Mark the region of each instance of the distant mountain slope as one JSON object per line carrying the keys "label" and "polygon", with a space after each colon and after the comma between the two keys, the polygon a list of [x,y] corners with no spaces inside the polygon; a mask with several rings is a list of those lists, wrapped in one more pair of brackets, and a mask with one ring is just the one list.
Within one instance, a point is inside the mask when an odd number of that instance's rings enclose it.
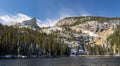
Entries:
{"label": "distant mountain slope", "polygon": [[94,21],[103,22],[107,22],[113,20],[120,20],[120,18],[119,17],[115,18],[110,17],[106,17],[92,16],[82,16],[78,17],[67,17],[59,21],[56,25],[57,26],[66,26],[64,25],[68,26],[72,26],[84,23],[90,21]]}

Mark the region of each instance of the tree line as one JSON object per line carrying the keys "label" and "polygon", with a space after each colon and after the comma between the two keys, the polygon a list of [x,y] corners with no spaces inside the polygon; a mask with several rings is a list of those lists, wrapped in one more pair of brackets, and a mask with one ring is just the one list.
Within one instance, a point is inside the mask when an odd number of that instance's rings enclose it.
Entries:
{"label": "tree line", "polygon": [[69,55],[70,51],[69,47],[61,42],[61,41],[57,39],[57,36],[53,34],[49,34],[43,33],[39,31],[35,30],[32,30],[28,28],[15,28],[12,26],[5,26],[7,25],[3,26],[1,23],[0,25],[0,55],[2,56],[7,54],[18,55],[33,56],[33,55],[40,56],[46,55],[53,56]]}

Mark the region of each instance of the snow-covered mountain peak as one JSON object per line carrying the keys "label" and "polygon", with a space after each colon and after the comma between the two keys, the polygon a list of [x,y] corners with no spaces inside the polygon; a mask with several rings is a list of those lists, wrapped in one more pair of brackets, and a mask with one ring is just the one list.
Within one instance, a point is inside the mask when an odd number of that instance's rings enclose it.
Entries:
{"label": "snow-covered mountain peak", "polygon": [[21,13],[16,14],[18,15],[6,15],[0,16],[0,22],[5,25],[14,25],[18,23],[22,23],[23,21],[30,20],[33,18],[31,17],[30,17]]}
{"label": "snow-covered mountain peak", "polygon": [[19,13],[17,17],[18,17],[17,20],[22,22],[23,21],[32,19],[32,18],[26,15]]}

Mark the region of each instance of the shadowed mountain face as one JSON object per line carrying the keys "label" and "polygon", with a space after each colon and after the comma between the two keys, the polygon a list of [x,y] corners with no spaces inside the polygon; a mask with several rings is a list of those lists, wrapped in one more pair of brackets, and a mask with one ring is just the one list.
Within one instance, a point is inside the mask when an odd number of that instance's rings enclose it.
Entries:
{"label": "shadowed mountain face", "polygon": [[19,26],[24,27],[29,27],[33,28],[38,27],[36,18],[31,18],[33,19],[23,21],[22,23],[19,23]]}
{"label": "shadowed mountain face", "polygon": [[26,20],[22,22],[22,24],[27,25],[29,25],[33,26],[37,25],[36,21],[37,22],[36,18],[32,18],[31,20]]}

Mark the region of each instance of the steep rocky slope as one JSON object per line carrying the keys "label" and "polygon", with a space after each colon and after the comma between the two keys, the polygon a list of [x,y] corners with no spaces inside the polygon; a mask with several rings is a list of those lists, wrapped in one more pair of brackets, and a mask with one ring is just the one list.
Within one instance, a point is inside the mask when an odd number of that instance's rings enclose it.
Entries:
{"label": "steep rocky slope", "polygon": [[[104,17],[88,16],[83,16],[81,17],[67,17],[59,21],[56,25],[52,27],[44,28],[43,31],[44,32],[48,34],[55,34],[57,37],[57,39],[60,39],[63,43],[68,45],[71,49],[71,54],[76,54],[74,55],[79,54],[77,55],[82,54],[89,54],[87,55],[94,54],[111,54],[110,52],[106,53],[105,50],[108,50],[104,48],[106,48],[110,49],[110,46],[109,48],[107,46],[108,46],[106,39],[111,35],[113,34],[115,29],[116,29],[116,26],[120,24],[120,18],[114,18]],[[96,49],[100,48],[99,49],[99,50]],[[94,47],[99,47],[97,48]],[[104,53],[101,53],[102,52]]]}

